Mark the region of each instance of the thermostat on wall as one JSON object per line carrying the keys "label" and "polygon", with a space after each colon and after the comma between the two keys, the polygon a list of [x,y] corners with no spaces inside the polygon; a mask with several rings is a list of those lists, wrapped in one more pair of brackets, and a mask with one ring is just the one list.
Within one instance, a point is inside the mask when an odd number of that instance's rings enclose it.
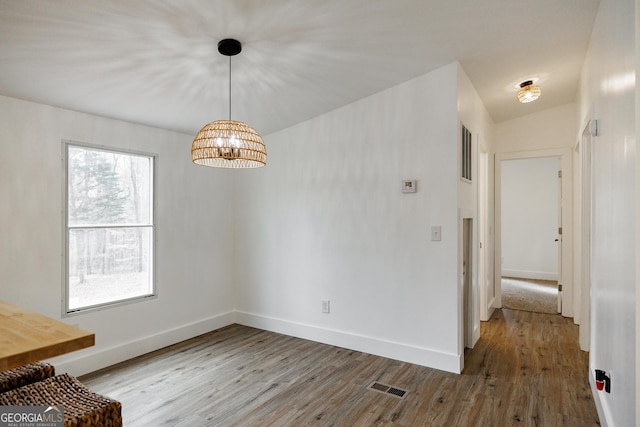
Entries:
{"label": "thermostat on wall", "polygon": [[417,190],[417,181],[415,180],[403,180],[402,183],[402,192],[405,193],[415,193]]}

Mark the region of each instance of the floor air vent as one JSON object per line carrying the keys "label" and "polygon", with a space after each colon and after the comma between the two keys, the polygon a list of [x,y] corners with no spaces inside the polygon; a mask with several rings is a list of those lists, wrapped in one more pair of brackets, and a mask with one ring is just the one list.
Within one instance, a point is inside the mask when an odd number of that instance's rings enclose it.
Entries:
{"label": "floor air vent", "polygon": [[377,382],[373,382],[369,387],[369,389],[375,391],[402,399],[406,394],[406,390],[404,390]]}

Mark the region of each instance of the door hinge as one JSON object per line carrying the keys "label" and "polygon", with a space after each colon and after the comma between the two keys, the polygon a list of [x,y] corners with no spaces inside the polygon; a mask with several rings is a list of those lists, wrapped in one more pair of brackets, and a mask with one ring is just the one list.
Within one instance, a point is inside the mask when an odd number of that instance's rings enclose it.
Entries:
{"label": "door hinge", "polygon": [[561,292],[562,292],[562,284],[558,284],[558,291]]}
{"label": "door hinge", "polygon": [[559,170],[558,173],[558,178],[562,178],[562,170]]}
{"label": "door hinge", "polygon": [[560,235],[564,234],[562,232],[562,227],[559,227],[558,230],[558,234]]}

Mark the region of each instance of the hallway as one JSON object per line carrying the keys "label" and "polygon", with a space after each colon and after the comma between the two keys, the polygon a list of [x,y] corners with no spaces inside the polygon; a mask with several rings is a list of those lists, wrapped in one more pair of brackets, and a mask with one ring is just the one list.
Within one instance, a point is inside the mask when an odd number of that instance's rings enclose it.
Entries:
{"label": "hallway", "polygon": [[545,314],[504,308],[496,310],[489,321],[481,323],[481,337],[474,349],[466,354],[463,374],[475,377],[484,385],[470,399],[483,409],[474,425],[505,425],[550,426],[589,426],[600,425],[588,381],[588,353],[580,350],[578,344],[578,326],[574,325],[572,319],[556,314]]}

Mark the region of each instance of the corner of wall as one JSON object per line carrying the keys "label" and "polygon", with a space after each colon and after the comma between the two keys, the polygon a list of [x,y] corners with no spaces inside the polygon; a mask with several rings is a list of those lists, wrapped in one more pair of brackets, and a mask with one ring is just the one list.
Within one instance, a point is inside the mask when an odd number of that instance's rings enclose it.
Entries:
{"label": "corner of wall", "polygon": [[75,376],[84,375],[127,360],[134,358],[224,327],[235,323],[235,312],[228,312],[222,314],[151,335],[134,340],[117,344],[109,348],[97,350],[86,349],[68,356],[60,356],[49,360],[56,368],[57,373],[69,373]]}

